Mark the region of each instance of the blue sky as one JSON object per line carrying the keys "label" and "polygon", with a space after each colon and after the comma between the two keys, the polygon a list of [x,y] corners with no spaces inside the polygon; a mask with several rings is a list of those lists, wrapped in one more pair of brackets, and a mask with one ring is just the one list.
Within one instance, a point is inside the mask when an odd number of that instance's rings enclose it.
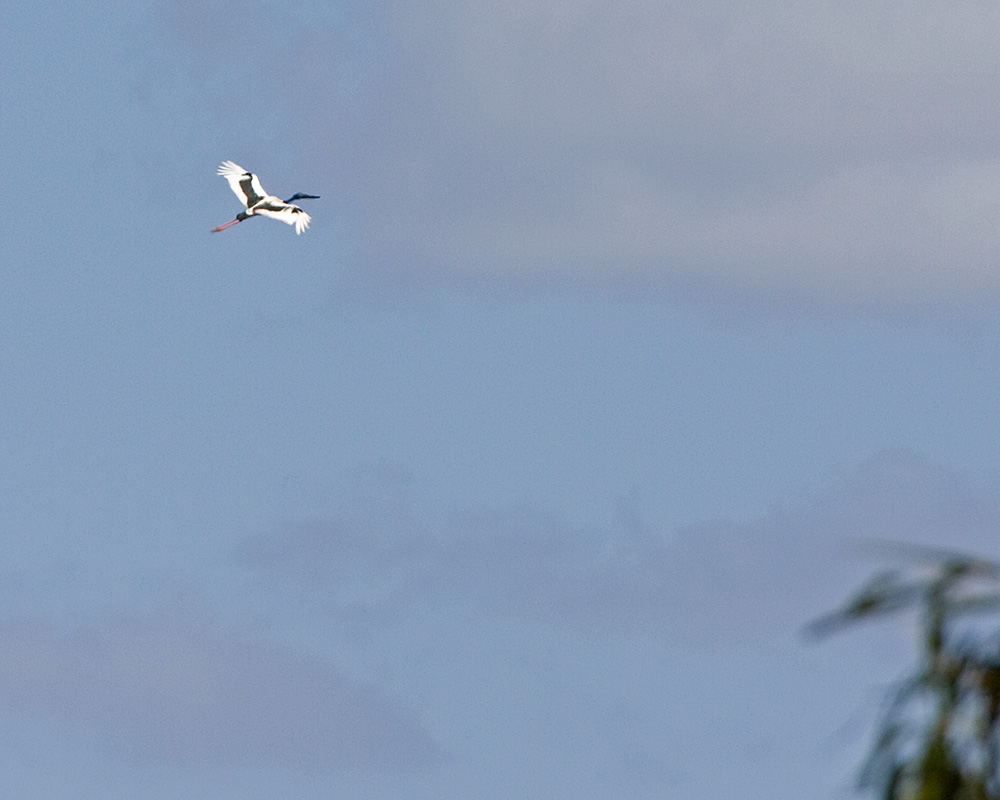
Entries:
{"label": "blue sky", "polygon": [[[870,538],[946,544],[994,556],[1000,509],[996,428],[1000,346],[1000,156],[994,38],[999,12],[972,3],[846,4],[824,8],[779,3],[525,2],[419,4],[163,2],[66,2],[7,8],[0,36],[0,168],[10,207],[0,219],[0,404],[5,422],[0,531],[0,787],[7,796],[276,798],[847,797],[881,687],[907,667],[912,623],[904,619],[816,645],[801,638],[802,625],[840,601],[877,564],[858,557],[851,543]],[[273,194],[316,193],[306,234],[262,219],[210,236],[239,206],[215,168],[228,158],[256,172]]]}

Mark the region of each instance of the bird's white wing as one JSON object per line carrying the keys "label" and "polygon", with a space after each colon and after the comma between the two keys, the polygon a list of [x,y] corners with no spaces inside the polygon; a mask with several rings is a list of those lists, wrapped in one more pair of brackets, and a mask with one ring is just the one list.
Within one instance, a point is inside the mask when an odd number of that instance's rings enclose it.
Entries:
{"label": "bird's white wing", "polygon": [[226,178],[232,190],[244,205],[248,207],[255,204],[265,197],[266,193],[263,189],[257,176],[251,173],[232,161],[225,161],[220,166],[217,174]]}
{"label": "bird's white wing", "polygon": [[256,214],[261,215],[284,222],[295,226],[296,234],[300,234],[310,225],[311,217],[298,206],[283,204],[279,207],[274,207],[258,206],[255,210]]}

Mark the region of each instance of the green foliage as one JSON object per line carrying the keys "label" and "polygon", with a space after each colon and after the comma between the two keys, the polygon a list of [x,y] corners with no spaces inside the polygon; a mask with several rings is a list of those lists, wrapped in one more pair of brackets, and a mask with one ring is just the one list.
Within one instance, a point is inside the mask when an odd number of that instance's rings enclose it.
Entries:
{"label": "green foliage", "polygon": [[858,787],[883,800],[1000,800],[1000,769],[998,763],[998,739],[1000,735],[1000,634],[983,635],[967,624],[970,615],[1000,609],[1000,566],[992,562],[947,551],[893,544],[890,551],[912,563],[904,575],[894,571],[880,572],[838,610],[813,622],[807,629],[813,636],[825,636],[877,616],[913,608],[920,614],[920,653],[917,668],[896,687],[885,707],[868,758],[859,774]]}

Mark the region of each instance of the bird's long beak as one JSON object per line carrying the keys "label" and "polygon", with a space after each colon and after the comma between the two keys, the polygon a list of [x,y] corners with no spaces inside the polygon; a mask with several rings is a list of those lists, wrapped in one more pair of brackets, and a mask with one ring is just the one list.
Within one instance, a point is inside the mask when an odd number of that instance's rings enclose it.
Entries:
{"label": "bird's long beak", "polygon": [[243,221],[238,217],[233,220],[229,222],[219,226],[211,230],[211,232],[219,232],[236,224]]}

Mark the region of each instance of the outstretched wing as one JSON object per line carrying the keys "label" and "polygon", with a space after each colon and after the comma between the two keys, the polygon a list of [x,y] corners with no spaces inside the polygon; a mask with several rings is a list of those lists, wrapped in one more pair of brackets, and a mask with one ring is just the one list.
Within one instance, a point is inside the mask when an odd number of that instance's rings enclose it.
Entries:
{"label": "outstretched wing", "polygon": [[263,189],[257,176],[247,171],[232,161],[224,161],[218,169],[218,175],[225,177],[232,190],[244,205],[249,208],[265,197],[266,193]]}
{"label": "outstretched wing", "polygon": [[282,203],[264,203],[254,207],[254,213],[284,222],[295,226],[296,234],[301,234],[309,225],[311,217],[298,206]]}

